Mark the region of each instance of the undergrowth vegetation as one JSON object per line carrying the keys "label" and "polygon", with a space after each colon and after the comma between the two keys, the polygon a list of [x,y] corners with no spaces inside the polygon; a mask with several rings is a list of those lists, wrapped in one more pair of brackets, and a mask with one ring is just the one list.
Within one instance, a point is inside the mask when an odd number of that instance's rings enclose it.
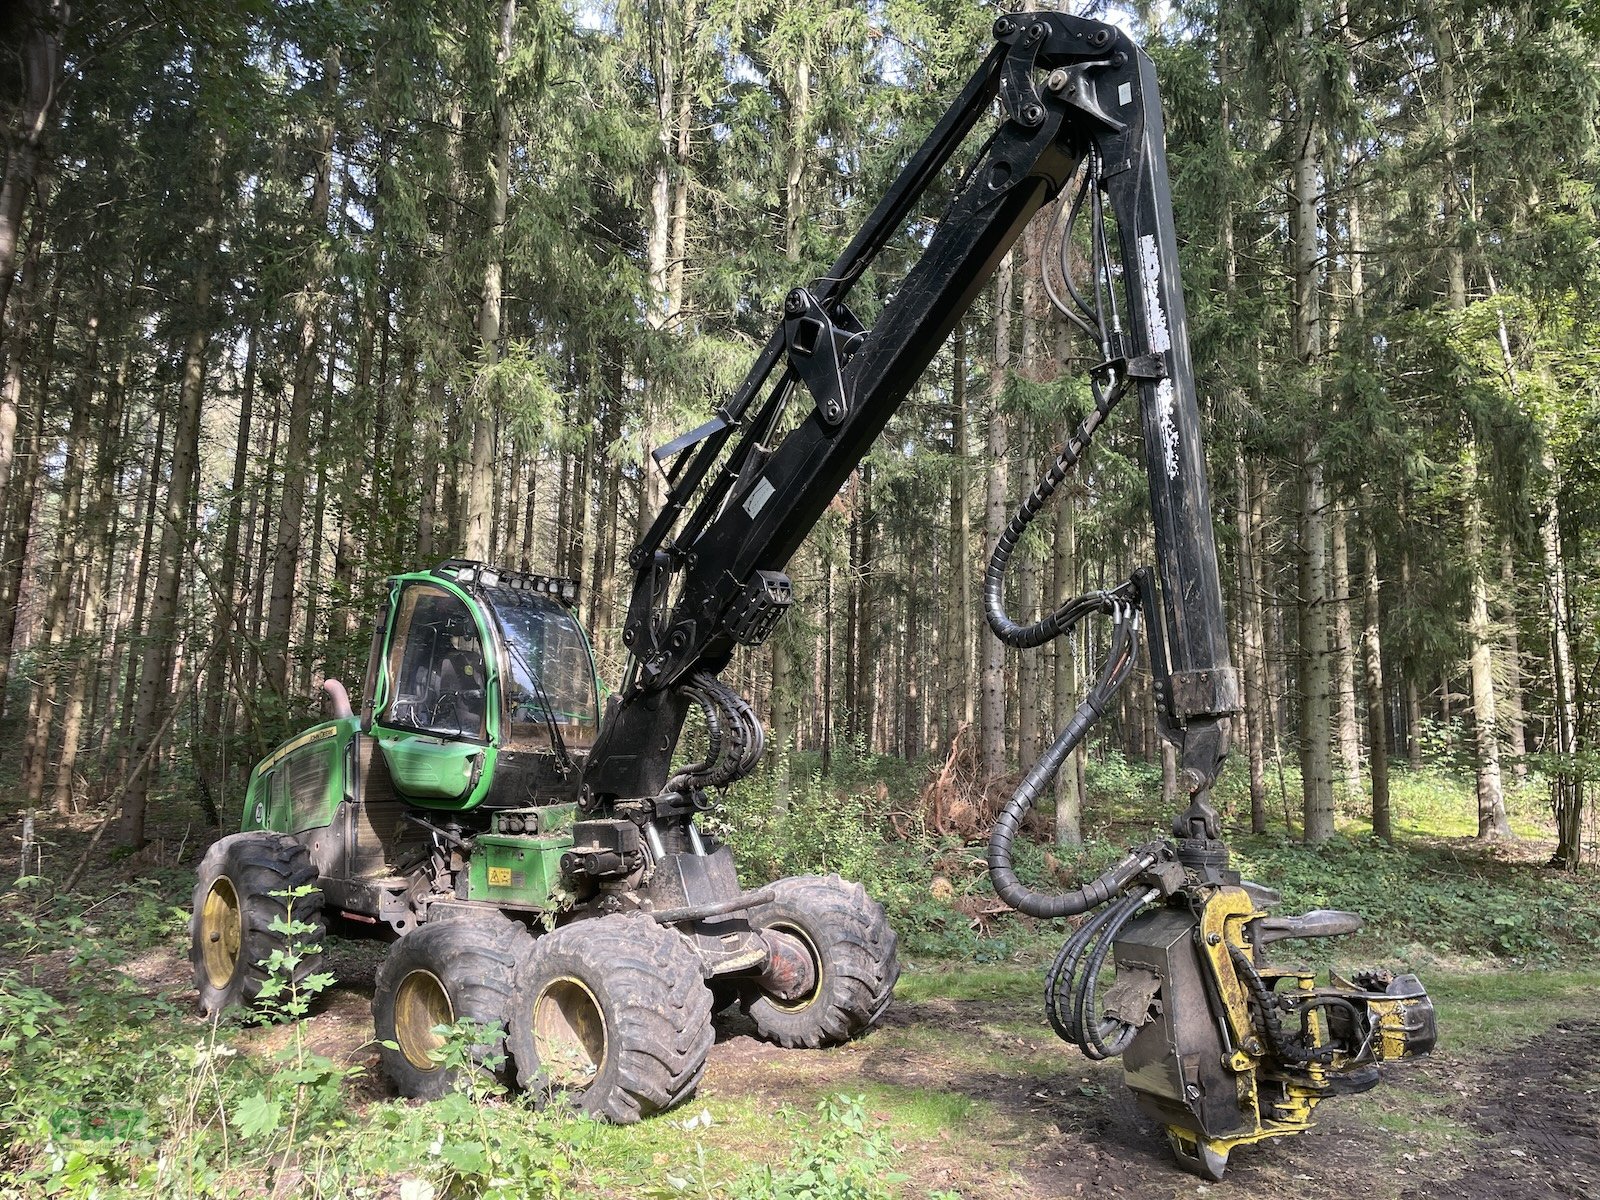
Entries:
{"label": "undergrowth vegetation", "polygon": [[[34,878],[0,898],[0,1195],[28,1197],[243,1196],[446,1198],[548,1196],[720,1197],[729,1200],[877,1200],[932,1191],[907,1182],[904,1139],[928,1136],[926,1125],[959,1126],[968,1096],[871,1086],[780,1110],[726,1095],[631,1129],[603,1128],[505,1091],[490,1073],[462,1069],[460,1090],[431,1105],[397,1101],[370,1071],[375,1046],[327,1052],[299,1020],[333,982],[326,975],[291,984],[305,926],[288,916],[289,949],[277,954],[257,1012],[211,1024],[195,1016],[184,957],[188,867],[65,894]],[[1600,891],[1593,874],[1541,870],[1537,851],[1493,853],[1471,843],[1471,781],[1436,763],[1394,778],[1397,846],[1371,839],[1358,796],[1347,797],[1340,836],[1313,851],[1281,833],[1251,836],[1240,780],[1229,777],[1221,792],[1237,867],[1249,878],[1280,891],[1287,913],[1328,906],[1361,912],[1367,930],[1312,953],[1461,972],[1594,962],[1600,938]],[[878,759],[839,759],[828,776],[800,758],[783,802],[759,779],[730,794],[709,823],[730,836],[747,883],[796,874],[835,872],[859,880],[889,908],[906,966],[901,995],[971,1001],[1034,996],[1038,960],[1054,951],[1063,929],[1001,911],[988,886],[981,842],[931,832],[918,803],[924,768]],[[1086,846],[1072,853],[1045,843],[1049,814],[1018,847],[1018,870],[1039,887],[1061,887],[1100,871],[1131,845],[1163,829],[1159,771],[1112,756],[1090,764]],[[1537,781],[1511,792],[1515,827],[1535,833],[1548,826]],[[442,1055],[464,1068],[482,1034],[464,1026],[447,1029]],[[262,1022],[288,1022],[288,1030],[250,1032]]]}
{"label": "undergrowth vegetation", "polygon": [[[1600,940],[1600,893],[1593,874],[1540,870],[1526,855],[1509,859],[1464,841],[1476,830],[1471,776],[1432,758],[1420,770],[1395,770],[1391,790],[1398,845],[1371,838],[1366,796],[1350,791],[1341,803],[1341,835],[1312,849],[1283,834],[1281,817],[1270,822],[1279,833],[1250,835],[1248,792],[1242,770],[1225,773],[1216,792],[1238,868],[1245,877],[1282,893],[1282,912],[1334,907],[1359,912],[1367,921],[1361,934],[1310,952],[1402,953],[1420,962],[1533,964],[1589,955]],[[1060,941],[1059,930],[1000,910],[988,883],[982,844],[929,832],[917,804],[917,778],[897,759],[837,759],[828,777],[804,756],[792,764],[790,793],[780,802],[766,777],[746,782],[728,796],[716,822],[729,834],[744,877],[756,882],[793,874],[834,872],[860,880],[889,910],[905,955],[976,962],[1032,961]],[[1115,752],[1089,761],[1085,845],[1074,851],[1029,838],[1016,844],[1018,874],[1042,889],[1065,888],[1104,870],[1132,845],[1163,834],[1170,816],[1162,802],[1160,767],[1128,760]],[[1535,778],[1507,789],[1507,805],[1517,834],[1535,837],[1550,825],[1543,784]],[[1298,769],[1283,763],[1282,786],[1297,796]],[[1040,821],[1040,839],[1049,829],[1048,812]]]}

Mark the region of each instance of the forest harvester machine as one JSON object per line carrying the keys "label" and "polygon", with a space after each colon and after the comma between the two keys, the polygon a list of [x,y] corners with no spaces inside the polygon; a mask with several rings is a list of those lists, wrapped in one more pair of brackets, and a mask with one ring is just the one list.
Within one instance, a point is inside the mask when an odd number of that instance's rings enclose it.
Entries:
{"label": "forest harvester machine", "polygon": [[[1028,223],[1065,191],[1047,290],[1098,360],[1088,375],[1092,403],[994,548],[984,584],[989,626],[1009,646],[1038,647],[1093,616],[1110,620],[1108,658],[1093,688],[1000,813],[987,857],[995,892],[1016,910],[1046,919],[1086,914],[1045,978],[1049,1022],[1093,1059],[1121,1054],[1127,1083],[1189,1169],[1219,1178],[1233,1147],[1303,1130],[1321,1099],[1373,1085],[1380,1062],[1428,1052],[1434,1040],[1433,1008],[1415,977],[1374,970],[1321,985],[1310,971],[1268,965],[1275,942],[1352,932],[1353,914],[1270,915],[1276,896],[1233,871],[1210,793],[1227,751],[1239,687],[1229,657],[1153,64],[1122,30],[1092,19],[1037,12],[999,18],[992,51],[827,274],[788,293],[782,316],[745,379],[705,424],[654,452],[668,498],[628,560],[635,576],[622,634],[630,658],[602,720],[590,644],[574,615],[575,583],[459,561],[391,580],[375,630],[359,714],[334,684],[336,715],[277,748],[253,772],[240,831],[211,847],[195,890],[192,954],[202,1005],[210,1012],[254,998],[292,902],[317,942],[327,914],[395,938],[378,973],[374,1009],[384,1068],[405,1095],[436,1096],[452,1082],[436,1056],[440,1026],[468,1017],[505,1032],[502,1057],[525,1088],[565,1092],[592,1115],[625,1122],[669,1107],[692,1093],[706,1062],[714,1006],[740,1000],[761,1034],[793,1048],[833,1045],[868,1030],[887,1006],[897,975],[895,933],[859,884],[808,876],[743,890],[728,850],[695,822],[712,793],[749,773],[762,755],[763,732],[749,705],[718,678],[738,647],[762,644],[794,599],[784,567]],[[1024,815],[1130,673],[1144,632],[1162,735],[1175,746],[1186,806],[1171,829],[1072,894],[1041,895],[1017,878],[1011,852]],[[1119,402],[1132,394],[1139,410],[1158,561],[1115,588],[1064,601],[1040,620],[1019,624],[1003,611],[1003,574],[1017,542]],[[941,218],[868,329],[845,304],[850,291],[939,183],[999,97],[1000,114],[962,172]],[[690,709],[703,713],[705,752],[693,762],[674,757]]]}

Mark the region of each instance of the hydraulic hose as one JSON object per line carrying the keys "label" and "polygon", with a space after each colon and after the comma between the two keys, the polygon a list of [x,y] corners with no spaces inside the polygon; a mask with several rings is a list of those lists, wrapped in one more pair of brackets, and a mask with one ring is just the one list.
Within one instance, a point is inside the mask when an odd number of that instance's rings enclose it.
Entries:
{"label": "hydraulic hose", "polygon": [[997,818],[988,845],[987,860],[991,881],[999,898],[1011,908],[1035,917],[1050,918],[1080,914],[1109,901],[1159,858],[1148,847],[1137,850],[1093,881],[1072,892],[1055,896],[1034,892],[1021,882],[1013,869],[1012,847],[1025,815],[1105,709],[1133,667],[1137,646],[1137,610],[1126,602],[1114,604],[1113,647],[1102,675],[1044,755],[1032,766]]}
{"label": "hydraulic hose", "polygon": [[[1077,1008],[1072,1004],[1073,992],[1072,983],[1084,953],[1109,922],[1118,915],[1122,905],[1111,905],[1104,908],[1084,923],[1066,942],[1046,975],[1045,1005],[1047,1017],[1056,1034],[1063,1040],[1076,1043],[1081,1042]],[[1062,1008],[1062,999],[1069,1001],[1065,1012]]]}
{"label": "hydraulic hose", "polygon": [[1065,633],[1087,614],[1110,612],[1114,593],[1096,592],[1069,600],[1041,619],[1023,626],[1004,612],[1003,589],[1004,574],[1017,545],[1026,530],[1078,462],[1102,422],[1121,397],[1126,387],[1120,383],[1108,396],[1095,388],[1096,404],[1069,439],[1058,450],[1057,457],[1010,520],[993,551],[985,574],[984,593],[986,617],[991,628],[1002,642],[1017,649],[1035,648]]}

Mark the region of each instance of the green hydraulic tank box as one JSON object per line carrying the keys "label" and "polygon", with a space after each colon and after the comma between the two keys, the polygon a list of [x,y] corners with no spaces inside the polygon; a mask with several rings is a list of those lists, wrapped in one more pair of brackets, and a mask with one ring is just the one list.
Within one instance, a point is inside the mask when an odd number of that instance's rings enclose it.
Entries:
{"label": "green hydraulic tank box", "polygon": [[544,837],[489,834],[478,837],[469,865],[468,896],[469,900],[549,909],[556,907],[554,893],[560,881],[560,858],[574,843],[572,835],[568,834]]}

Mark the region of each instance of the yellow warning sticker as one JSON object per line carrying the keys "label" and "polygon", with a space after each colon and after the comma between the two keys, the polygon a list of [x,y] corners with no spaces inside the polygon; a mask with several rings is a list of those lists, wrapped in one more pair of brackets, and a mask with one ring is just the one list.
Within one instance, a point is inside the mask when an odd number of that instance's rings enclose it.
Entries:
{"label": "yellow warning sticker", "polygon": [[512,886],[512,871],[508,868],[490,866],[488,870],[488,886],[503,887]]}

